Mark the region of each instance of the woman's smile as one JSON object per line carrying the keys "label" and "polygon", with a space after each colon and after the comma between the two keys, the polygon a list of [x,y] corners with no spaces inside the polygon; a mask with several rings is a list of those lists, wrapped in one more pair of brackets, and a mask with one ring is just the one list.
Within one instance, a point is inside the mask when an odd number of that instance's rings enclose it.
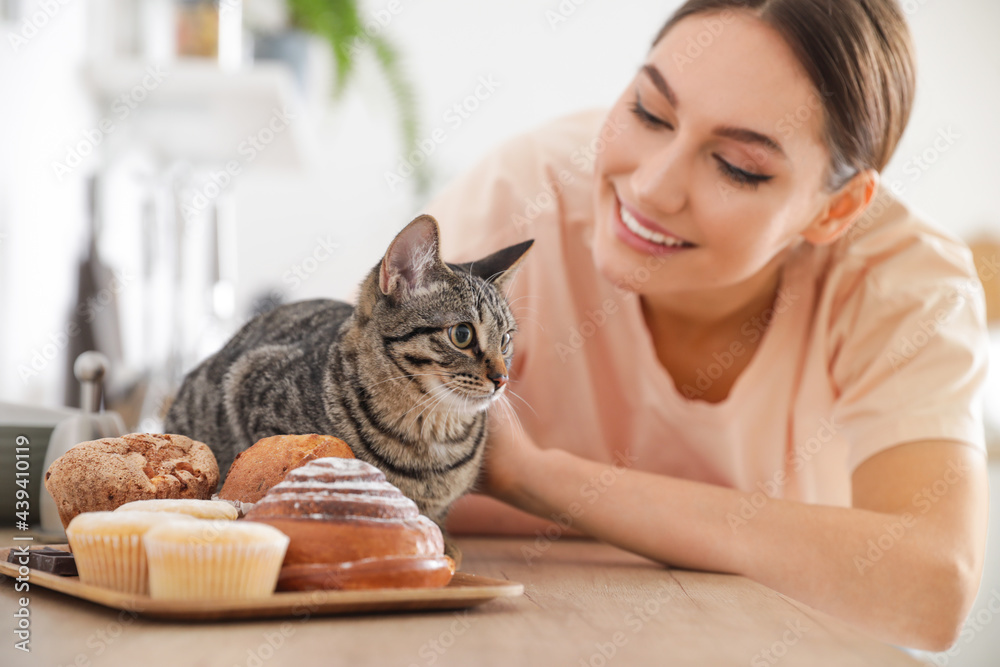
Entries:
{"label": "woman's smile", "polygon": [[616,235],[620,240],[639,252],[661,256],[669,256],[696,247],[693,243],[672,233],[639,214],[634,208],[623,202],[616,196],[616,205],[614,209],[614,227]]}

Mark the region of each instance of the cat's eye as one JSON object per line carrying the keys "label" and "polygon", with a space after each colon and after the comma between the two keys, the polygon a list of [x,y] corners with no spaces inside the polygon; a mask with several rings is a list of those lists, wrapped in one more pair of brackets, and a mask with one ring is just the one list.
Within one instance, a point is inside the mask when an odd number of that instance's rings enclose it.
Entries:
{"label": "cat's eye", "polygon": [[448,331],[451,342],[457,347],[461,349],[469,348],[473,341],[473,328],[468,324],[463,323],[450,327]]}
{"label": "cat's eye", "polygon": [[504,355],[508,354],[510,350],[511,338],[511,333],[505,333],[502,338],[501,345],[501,351]]}

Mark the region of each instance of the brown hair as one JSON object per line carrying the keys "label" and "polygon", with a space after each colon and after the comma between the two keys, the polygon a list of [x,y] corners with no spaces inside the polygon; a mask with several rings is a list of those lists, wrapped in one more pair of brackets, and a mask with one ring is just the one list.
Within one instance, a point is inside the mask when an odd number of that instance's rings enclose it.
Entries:
{"label": "brown hair", "polygon": [[680,20],[696,14],[744,9],[751,12],[778,32],[797,56],[819,94],[825,114],[824,135],[832,157],[827,183],[829,190],[837,190],[861,170],[871,168],[881,172],[893,154],[909,119],[915,92],[915,67],[912,40],[903,14],[896,0],[687,0],[669,19],[656,36],[653,46]]}

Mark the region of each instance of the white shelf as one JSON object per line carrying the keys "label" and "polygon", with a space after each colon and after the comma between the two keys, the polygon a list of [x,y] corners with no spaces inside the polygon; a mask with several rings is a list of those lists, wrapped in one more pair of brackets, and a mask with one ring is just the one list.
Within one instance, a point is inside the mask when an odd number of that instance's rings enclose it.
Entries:
{"label": "white shelf", "polygon": [[299,169],[311,162],[313,147],[311,125],[292,74],[281,64],[263,63],[239,71],[224,71],[210,60],[182,59],[172,63],[157,65],[136,61],[109,61],[92,63],[86,67],[85,76],[97,99],[102,121],[109,121],[114,128],[107,136],[127,134],[127,142],[140,144],[166,161],[185,160],[195,164],[222,165],[234,159],[244,168]]}

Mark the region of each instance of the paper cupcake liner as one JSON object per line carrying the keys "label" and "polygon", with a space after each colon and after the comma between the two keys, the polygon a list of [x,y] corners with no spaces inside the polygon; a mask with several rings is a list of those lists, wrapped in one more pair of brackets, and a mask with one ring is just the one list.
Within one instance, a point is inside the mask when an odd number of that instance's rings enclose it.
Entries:
{"label": "paper cupcake liner", "polygon": [[146,538],[145,543],[149,572],[149,593],[151,597],[163,599],[246,599],[270,596],[274,591],[286,548],[287,543],[269,544],[231,543],[227,544],[187,544]]}
{"label": "paper cupcake liner", "polygon": [[68,531],[67,535],[77,566],[80,582],[138,595],[148,595],[148,582],[146,557],[141,535],[101,535],[79,534],[74,531]]}

